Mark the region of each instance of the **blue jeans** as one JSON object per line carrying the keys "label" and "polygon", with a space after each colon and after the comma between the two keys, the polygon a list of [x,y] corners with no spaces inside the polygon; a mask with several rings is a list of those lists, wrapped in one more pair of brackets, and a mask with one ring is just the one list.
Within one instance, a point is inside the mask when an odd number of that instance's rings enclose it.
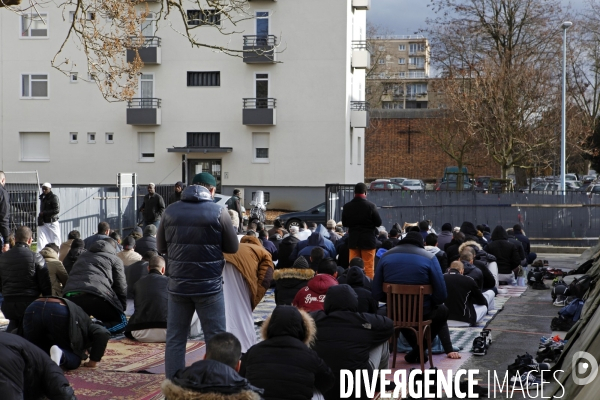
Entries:
{"label": "blue jeans", "polygon": [[48,354],[51,346],[57,345],[63,352],[63,354],[60,365],[69,370],[75,369],[79,367],[82,359],[74,353],[71,347],[69,331],[70,323],[69,311],[66,305],[52,302],[35,301],[30,304],[25,313],[23,322],[24,336],[27,340],[34,344]]}
{"label": "blue jeans", "polygon": [[207,341],[215,335],[226,331],[225,306],[223,292],[222,289],[220,292],[212,295],[204,296],[182,296],[169,294],[165,359],[165,371],[167,379],[172,379],[177,371],[185,367],[185,356],[187,339],[194,311],[196,311],[200,320],[205,341]]}

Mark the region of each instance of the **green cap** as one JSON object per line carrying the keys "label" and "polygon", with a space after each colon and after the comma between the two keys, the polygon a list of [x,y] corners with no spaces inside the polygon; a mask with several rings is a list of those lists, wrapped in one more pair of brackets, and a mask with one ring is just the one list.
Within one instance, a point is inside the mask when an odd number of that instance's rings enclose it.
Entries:
{"label": "green cap", "polygon": [[193,179],[192,184],[206,184],[215,187],[217,186],[215,177],[214,176],[206,172],[201,172],[203,173],[196,174]]}

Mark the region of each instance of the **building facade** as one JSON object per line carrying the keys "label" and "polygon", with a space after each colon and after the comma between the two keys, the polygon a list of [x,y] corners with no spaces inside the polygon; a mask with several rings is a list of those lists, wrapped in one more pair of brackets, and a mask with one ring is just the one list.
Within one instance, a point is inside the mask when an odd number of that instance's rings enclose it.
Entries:
{"label": "building facade", "polygon": [[373,52],[372,65],[367,77],[367,96],[373,108],[394,109],[430,108],[431,94],[429,88],[430,64],[430,50],[428,41],[423,35],[385,35],[368,38]]}
{"label": "building facade", "polygon": [[[246,189],[246,204],[250,201],[248,193],[260,189],[269,191],[271,206],[298,209],[315,205],[322,200],[325,183],[355,183],[364,180],[364,140],[368,117],[365,101],[365,78],[370,59],[366,44],[366,15],[370,0],[322,1],[318,0],[288,1],[253,0],[248,2],[249,11],[255,18],[237,24],[234,34],[226,36],[209,27],[199,33],[207,43],[261,51],[233,57],[206,49],[191,48],[187,40],[177,32],[185,29],[183,20],[172,20],[172,27],[164,21],[154,21],[140,28],[147,39],[139,54],[145,64],[139,79],[138,93],[131,102],[110,103],[103,99],[95,84],[80,79],[88,74],[84,56],[71,60],[73,67],[70,77],[52,68],[50,62],[64,39],[70,24],[59,9],[48,7],[40,11],[45,23],[32,24],[23,17],[10,12],[0,12],[0,169],[7,171],[39,171],[40,180],[56,184],[113,185],[118,172],[138,172],[139,184],[189,182],[197,172],[208,171],[217,177],[219,193],[230,194],[234,188]],[[162,4],[149,2],[140,6],[156,12]],[[190,2],[188,16],[195,12]]]}

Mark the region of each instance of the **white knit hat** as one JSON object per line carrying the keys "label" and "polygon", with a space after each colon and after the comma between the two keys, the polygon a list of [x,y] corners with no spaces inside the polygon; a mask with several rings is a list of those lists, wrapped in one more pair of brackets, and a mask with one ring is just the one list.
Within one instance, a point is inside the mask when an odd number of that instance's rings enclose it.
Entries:
{"label": "white knit hat", "polygon": [[43,183],[42,186],[43,187],[50,188],[52,187],[50,183],[46,182],[47,183]]}

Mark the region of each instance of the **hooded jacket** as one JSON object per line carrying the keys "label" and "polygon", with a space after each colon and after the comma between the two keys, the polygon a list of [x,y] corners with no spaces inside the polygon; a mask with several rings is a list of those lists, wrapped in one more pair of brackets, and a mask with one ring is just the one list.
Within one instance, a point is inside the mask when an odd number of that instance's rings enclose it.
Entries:
{"label": "hooded jacket", "polygon": [[521,242],[525,255],[528,256],[530,252],[530,240],[521,232],[516,232],[515,230],[514,234],[515,238]]}
{"label": "hooded jacket", "polygon": [[90,250],[93,244],[100,240],[103,240],[109,238],[109,236],[104,234],[98,233],[95,234],[84,239],[84,246],[86,250]]}
{"label": "hooded jacket", "polygon": [[435,255],[440,265],[442,273],[446,272],[448,268],[448,258],[447,254],[436,246],[425,246],[424,249],[429,252]]}
{"label": "hooded jacket", "polygon": [[0,381],[0,392],[3,400],[37,400],[41,398],[47,398],[51,400],[76,400],[74,392],[60,367],[41,349],[18,335],[0,332]]}
{"label": "hooded jacket", "polygon": [[274,266],[269,253],[261,244],[257,237],[243,236],[237,252],[233,254],[224,253],[225,260],[234,266],[244,278],[250,290],[251,296],[250,302],[253,310],[263,298],[272,281]]}
{"label": "hooded jacket", "polygon": [[123,250],[117,253],[117,257],[119,257],[123,263],[125,268],[132,264],[141,260],[142,259],[142,255],[141,255],[134,250],[132,249],[130,250]]}
{"label": "hooded jacket", "polygon": [[278,250],[276,245],[268,239],[266,238],[258,238],[259,244],[271,255],[272,261],[277,261],[278,259]]}
{"label": "hooded jacket", "polygon": [[476,322],[476,313],[474,308],[474,304],[488,306],[487,300],[484,296],[474,280],[468,276],[462,275],[456,270],[451,269],[444,276],[448,293],[448,297],[445,303],[449,312],[448,319],[466,322],[473,326]]}
{"label": "hooded jacket", "polygon": [[372,313],[376,313],[378,309],[378,302],[373,297],[371,291],[365,287],[365,277],[364,272],[359,266],[353,266],[347,269],[346,282],[354,291],[358,297],[357,310],[359,312]]}
{"label": "hooded jacket", "polygon": [[521,260],[525,260],[526,256],[524,251],[522,243],[517,239],[515,238],[514,234],[512,235],[507,232],[508,236],[508,241],[512,243],[517,247],[519,254],[519,256]]}
{"label": "hooded jacket", "polygon": [[290,234],[282,239],[281,244],[280,242],[278,253],[279,257],[278,263],[275,267],[275,269],[279,269],[288,268],[292,266],[295,260],[291,260],[291,256],[300,240],[299,238],[294,235]]}
{"label": "hooded jacket", "polygon": [[84,242],[80,239],[75,239],[71,245],[71,247],[65,258],[63,262],[63,265],[68,274],[71,272],[73,266],[81,254],[87,251],[84,247]]}
{"label": "hooded jacket", "polygon": [[161,386],[162,392],[168,400],[258,400],[262,399],[261,395],[264,391],[251,385],[247,380],[239,375],[234,369],[227,365],[217,361],[206,359],[194,363],[190,366],[177,371],[172,380],[164,380]]}
{"label": "hooded jacket", "polygon": [[310,268],[287,268],[274,270],[273,278],[275,281],[275,301],[277,305],[291,305],[295,297],[299,290],[306,287],[309,281],[315,276],[315,272]]}
{"label": "hooded jacket", "polygon": [[475,266],[475,265],[470,263],[466,261],[462,261],[464,268],[463,275],[472,278],[480,290],[483,288],[483,274],[480,269]]}
{"label": "hooded jacket", "polygon": [[464,221],[460,228],[460,232],[462,232],[465,236],[465,241],[474,241],[481,245],[481,246],[485,246],[487,242],[483,238],[478,236],[478,232],[476,228],[472,222]]}
{"label": "hooded jacket", "polygon": [[[334,372],[337,382],[332,389],[324,394],[325,400],[339,399],[340,391],[340,373],[341,369],[358,370],[368,370],[371,374],[373,370],[369,362],[369,353],[371,349],[384,343],[390,338],[394,331],[392,320],[384,316],[359,312],[359,300],[355,292],[347,285],[340,285],[332,288],[328,291],[324,310],[312,313],[317,329],[317,339],[313,347],[317,353]],[[365,399],[365,390],[360,391]]]}
{"label": "hooded jacket", "polygon": [[63,299],[69,310],[69,338],[72,350],[79,357],[84,360],[88,358],[87,353],[89,353],[90,360],[97,362],[101,360],[105,352],[110,337],[110,333],[106,328],[99,324],[93,323],[88,314],[79,306],[67,299]]}
{"label": "hooded jacket", "polygon": [[334,384],[334,376],[331,370],[326,364],[310,346],[314,343],[316,333],[315,322],[307,313],[292,306],[277,306],[271,315],[263,324],[261,330],[263,341],[251,347],[242,358],[240,374],[254,385],[265,390],[263,397],[267,400],[285,399],[292,400],[308,400],[312,398],[315,389],[323,393],[327,392]]}
{"label": "hooded jacket", "polygon": [[16,299],[20,297],[36,298],[41,295],[49,297],[52,293],[52,286],[49,276],[49,272],[44,259],[39,253],[33,253],[26,243],[17,242],[15,246],[7,252],[0,255],[0,287],[3,296],[8,300],[12,297]]}
{"label": "hooded jacket", "polygon": [[157,234],[158,253],[167,253],[169,282],[168,290],[171,294],[183,296],[206,296],[222,292],[222,273],[225,262],[223,252],[230,253],[237,252],[239,245],[237,234],[227,210],[214,203],[211,195],[207,188],[197,185],[185,187],[180,201],[170,205],[163,215]]}
{"label": "hooded jacket", "polygon": [[324,306],[325,296],[329,287],[334,286],[338,284],[337,280],[332,276],[328,274],[318,274],[308,282],[306,287],[299,290],[291,304],[308,312],[322,310]]}
{"label": "hooded jacket", "polygon": [[62,297],[62,290],[68,279],[68,274],[62,263],[58,259],[58,254],[52,248],[46,247],[41,250],[40,253],[44,258],[47,266],[52,287],[52,296]]}
{"label": "hooded jacket", "polygon": [[64,294],[71,292],[81,292],[91,294],[103,298],[114,307],[118,310],[122,312],[126,309],[127,291],[126,279],[122,262],[116,255],[116,250],[114,246],[106,241],[99,241],[94,244],[90,250],[82,254],[74,265],[70,273],[67,283],[63,289]]}
{"label": "hooded jacket", "polygon": [[454,237],[452,240],[445,245],[444,250],[446,253],[448,258],[448,262],[449,264],[459,259],[459,248],[462,243],[464,243],[464,241],[458,240]]}
{"label": "hooded jacket", "polygon": [[499,274],[509,274],[513,272],[513,270],[519,267],[521,260],[517,246],[509,241],[507,231],[501,226],[496,226],[492,233],[492,242],[487,245],[485,249],[487,252],[495,256],[497,261]]}
{"label": "hooded jacket", "polygon": [[157,251],[158,253],[157,246],[157,242],[156,237],[149,234],[145,234],[144,236],[136,240],[135,248],[135,252],[136,252],[142,256],[148,251]]}
{"label": "hooded jacket", "polygon": [[326,238],[317,230],[311,234],[308,239],[299,242],[296,247],[291,258],[295,260],[299,256],[310,257],[311,252],[313,248],[317,247],[321,247],[325,252],[324,258],[330,257],[333,259],[335,259],[337,255],[334,244],[330,240]]}
{"label": "hooded jacket", "polygon": [[124,268],[127,285],[127,299],[135,299],[135,286],[138,281],[147,276],[149,272],[148,269],[149,261],[142,259]]}
{"label": "hooded jacket", "polygon": [[485,291],[491,289],[496,286],[495,278],[493,274],[488,267],[488,262],[496,262],[496,257],[484,251],[479,243],[472,241],[467,241],[459,246],[459,253],[467,246],[471,247],[476,251],[476,255],[473,261],[473,265],[481,271],[482,275],[482,291]]}
{"label": "hooded jacket", "polygon": [[342,213],[342,220],[343,226],[348,228],[349,236],[349,240],[348,244],[350,249],[376,249],[378,230],[376,228],[382,225],[382,221],[375,204],[367,200],[365,196],[356,195],[354,199],[344,205]]}
{"label": "hooded jacket", "polygon": [[445,245],[451,241],[453,237],[452,232],[450,231],[441,231],[439,235],[438,236],[438,242],[437,247],[441,249],[439,250],[444,250]]}

